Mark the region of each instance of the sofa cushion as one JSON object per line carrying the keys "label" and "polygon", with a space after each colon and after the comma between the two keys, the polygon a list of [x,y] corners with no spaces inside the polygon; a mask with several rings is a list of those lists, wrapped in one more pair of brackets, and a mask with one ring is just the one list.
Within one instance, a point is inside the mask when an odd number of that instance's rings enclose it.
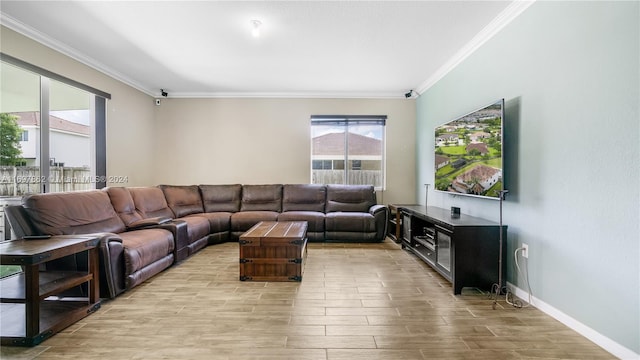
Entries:
{"label": "sofa cushion", "polygon": [[289,211],[278,214],[278,221],[306,221],[308,224],[307,231],[312,232],[321,232],[325,231],[325,214],[321,212],[313,211]]}
{"label": "sofa cushion", "polygon": [[242,185],[238,184],[234,184],[232,185],[199,185],[200,190],[205,212],[229,212],[231,213],[240,211],[241,198],[242,194]]}
{"label": "sofa cushion", "polygon": [[189,215],[193,217],[197,217],[206,218],[209,222],[209,230],[211,234],[230,231],[230,227],[231,217],[232,213],[228,212],[213,212],[209,213],[205,213]]}
{"label": "sofa cushion", "polygon": [[318,184],[284,184],[283,189],[282,212],[293,211],[307,211],[324,212],[325,210],[326,186]]}
{"label": "sofa cushion", "polygon": [[243,185],[242,194],[241,211],[265,211],[280,212],[282,208],[282,185]]}
{"label": "sofa cushion", "polygon": [[133,199],[127,188],[123,187],[108,187],[102,190],[108,194],[112,205],[117,214],[127,227],[134,223],[141,221],[143,219],[136,209]]}
{"label": "sofa cushion", "polygon": [[174,243],[172,233],[163,229],[146,229],[140,230],[130,231],[120,234],[124,248],[125,274],[132,274],[157,261],[172,253],[174,249]]}
{"label": "sofa cushion", "polygon": [[261,221],[277,221],[278,215],[279,213],[271,211],[243,211],[232,214],[231,219],[231,230],[234,232],[243,232],[248,230],[254,225]]}
{"label": "sofa cushion", "polygon": [[173,218],[175,217],[173,211],[169,208],[162,190],[157,187],[129,187],[128,189],[132,197],[137,211],[143,218],[158,217],[166,217]]}
{"label": "sofa cushion", "polygon": [[370,207],[376,204],[376,199],[374,187],[369,185],[327,185],[326,209],[326,213],[335,212],[368,212]]}
{"label": "sofa cushion", "polygon": [[125,231],[125,225],[115,211],[106,192],[99,190],[53,193],[27,195],[23,200],[23,206],[34,224],[41,233],[52,235],[67,235],[103,232],[118,233]]}
{"label": "sofa cushion", "polygon": [[376,233],[376,224],[374,216],[369,213],[353,212],[334,212],[326,214],[325,220],[325,228],[327,232],[372,232]]}
{"label": "sofa cushion", "polygon": [[173,212],[176,218],[180,218],[195,213],[202,213],[204,210],[199,188],[195,185],[189,186],[159,185],[164,194],[167,203],[169,207]]}
{"label": "sofa cushion", "polygon": [[189,242],[190,244],[203,238],[207,236],[210,232],[210,227],[208,219],[207,219],[196,214],[180,218],[181,221],[185,221],[187,224],[187,231],[189,238]]}

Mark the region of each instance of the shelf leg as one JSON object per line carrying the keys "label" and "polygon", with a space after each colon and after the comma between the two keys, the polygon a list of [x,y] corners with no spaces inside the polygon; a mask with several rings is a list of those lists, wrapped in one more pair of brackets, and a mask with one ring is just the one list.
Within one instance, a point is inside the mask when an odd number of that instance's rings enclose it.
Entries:
{"label": "shelf leg", "polygon": [[90,282],[89,287],[89,300],[90,304],[94,304],[99,301],[99,276],[98,255],[98,251],[97,247],[93,247],[95,248],[90,249],[88,255],[89,267],[89,271],[93,277]]}
{"label": "shelf leg", "polygon": [[32,339],[39,334],[40,303],[39,286],[39,270],[38,265],[29,265],[25,267],[25,309],[26,333],[25,335],[27,339]]}

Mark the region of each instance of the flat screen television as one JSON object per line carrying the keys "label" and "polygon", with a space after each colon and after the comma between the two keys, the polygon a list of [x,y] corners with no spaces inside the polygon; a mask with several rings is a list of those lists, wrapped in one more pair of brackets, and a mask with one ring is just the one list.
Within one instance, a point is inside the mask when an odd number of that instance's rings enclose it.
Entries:
{"label": "flat screen television", "polygon": [[458,117],[435,128],[435,144],[434,148],[435,168],[435,174],[434,189],[452,194],[496,199],[500,199],[500,192],[503,188],[503,138],[504,98],[463,116]]}

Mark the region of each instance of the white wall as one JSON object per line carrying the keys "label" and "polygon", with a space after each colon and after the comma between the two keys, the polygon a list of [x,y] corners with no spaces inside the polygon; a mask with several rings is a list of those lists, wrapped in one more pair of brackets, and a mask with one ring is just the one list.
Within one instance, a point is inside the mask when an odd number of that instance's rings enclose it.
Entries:
{"label": "white wall", "polygon": [[156,155],[155,182],[173,184],[219,184],[232,183],[255,184],[280,183],[310,183],[310,116],[320,114],[349,114],[388,115],[386,130],[387,174],[387,191],[377,193],[379,202],[412,202],[415,195],[415,100],[396,99],[288,99],[267,98],[263,99],[161,99],[161,105],[156,107]]}
{"label": "white wall", "polygon": [[[418,99],[417,184],[433,182],[433,164],[434,126],[500,98],[506,99],[505,146],[505,187],[510,190],[504,208],[504,221],[508,227],[508,254],[512,253],[522,242],[529,245],[528,269],[533,296],[601,335],[605,343],[610,340],[624,349],[619,353],[640,354],[640,214],[640,146],[640,103],[640,2],[554,2],[538,1]],[[440,207],[461,206],[462,212],[498,220],[499,206],[497,201],[462,197],[430,192],[429,203]],[[507,267],[509,281],[526,290],[525,282],[515,275],[513,259],[509,259]],[[424,199],[424,190],[418,187],[418,200]]]}
{"label": "white wall", "polygon": [[153,135],[155,126],[154,115],[153,98],[139,91],[32,40],[5,27],[0,27],[0,51],[6,54],[92,87],[111,94],[113,98],[107,102],[107,175],[112,176],[128,177],[129,183],[108,184],[108,185],[135,186],[152,185],[155,156],[153,152],[155,139]]}

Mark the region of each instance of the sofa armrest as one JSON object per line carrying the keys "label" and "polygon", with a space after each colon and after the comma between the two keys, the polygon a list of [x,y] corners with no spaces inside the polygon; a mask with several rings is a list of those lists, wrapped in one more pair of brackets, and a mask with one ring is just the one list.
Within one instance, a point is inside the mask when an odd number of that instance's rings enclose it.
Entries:
{"label": "sofa armrest", "polygon": [[170,222],[173,219],[166,217],[150,217],[152,218],[147,218],[135,221],[127,225],[127,230],[137,230],[152,227],[150,228],[158,227],[163,224]]}
{"label": "sofa armrest", "polygon": [[376,233],[375,240],[382,242],[385,239],[387,231],[389,212],[388,207],[385,205],[376,204],[369,208],[369,213],[374,216],[375,221],[376,225]]}
{"label": "sofa armrest", "polygon": [[124,264],[124,249],[121,238],[117,234],[111,233],[97,233],[93,234],[86,234],[99,237],[98,250],[99,255],[100,283],[100,293],[101,297],[113,298],[125,291]]}
{"label": "sofa armrest", "polygon": [[32,222],[26,212],[25,208],[21,205],[13,205],[5,207],[4,212],[11,227],[17,238],[22,238],[25,236],[38,235],[42,235]]}
{"label": "sofa armrest", "polygon": [[188,252],[189,236],[187,230],[187,225],[186,221],[175,219],[168,222],[155,226],[156,228],[165,229],[169,231],[173,234],[174,242],[174,253],[175,263],[183,260],[188,256]]}

